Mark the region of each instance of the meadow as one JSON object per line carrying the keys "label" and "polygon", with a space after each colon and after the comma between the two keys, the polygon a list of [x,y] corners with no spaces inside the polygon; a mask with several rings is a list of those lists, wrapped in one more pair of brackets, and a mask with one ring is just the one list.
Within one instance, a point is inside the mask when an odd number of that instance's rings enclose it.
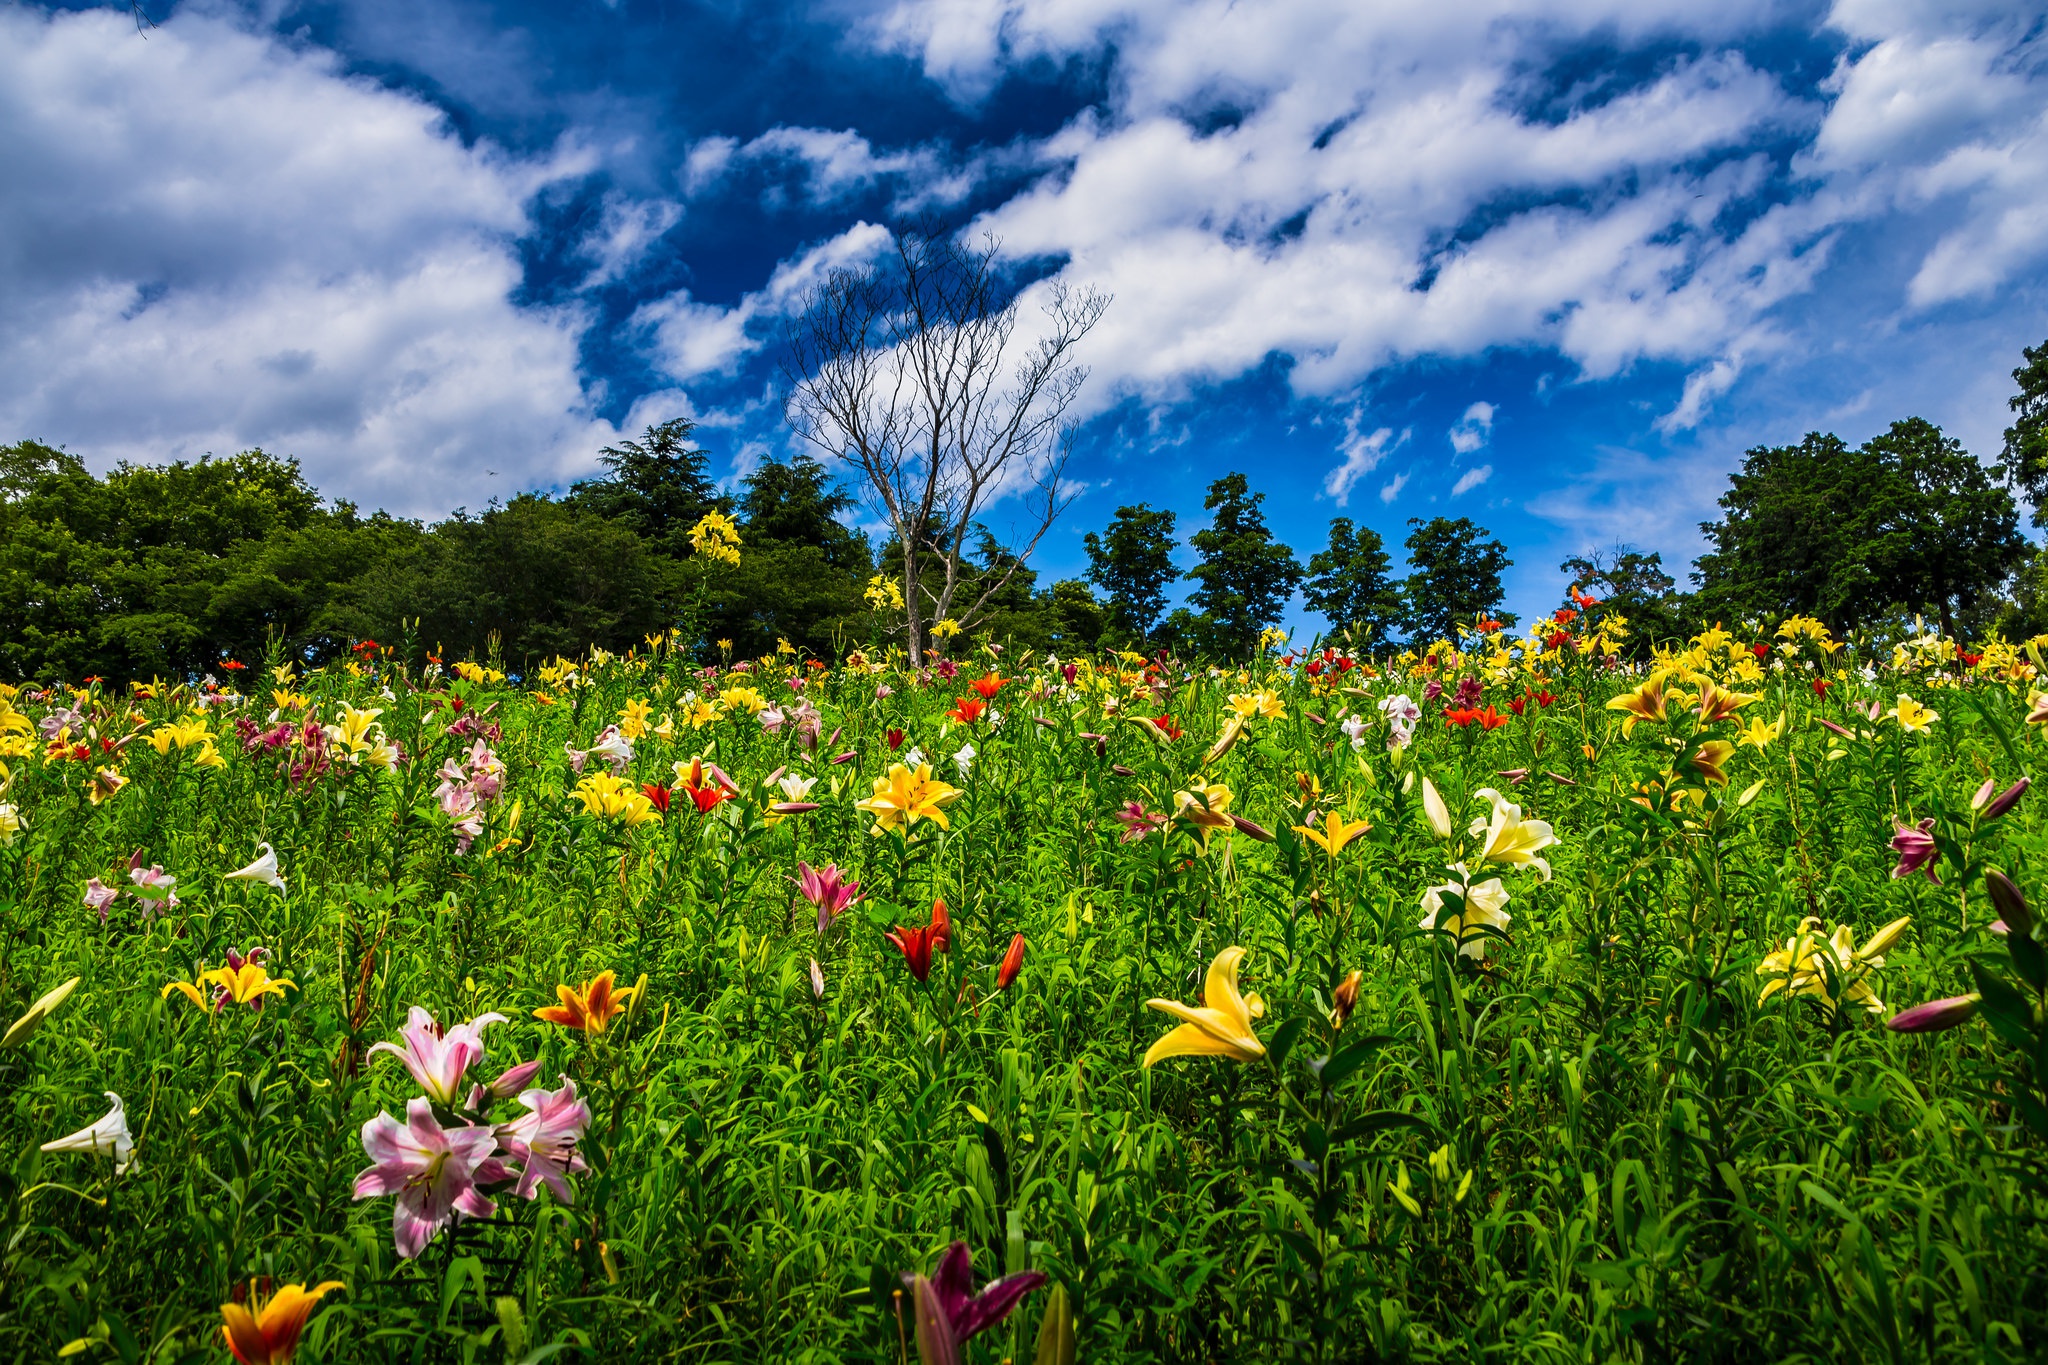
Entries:
{"label": "meadow", "polygon": [[1626,624],[1584,599],[1518,635],[1479,621],[1456,642],[1373,660],[1326,640],[1223,668],[1140,654],[1029,658],[963,637],[922,668],[884,650],[739,659],[668,636],[508,679],[501,664],[365,642],[345,661],[232,660],[205,678],[0,688],[0,1023],[0,1271],[0,1358],[27,1360],[507,1361],[2034,1360],[2048,1347],[2042,950],[2033,936],[2045,812],[2025,787],[2048,717],[2035,645],[1835,639],[1810,619],[1720,631],[1630,663]]}

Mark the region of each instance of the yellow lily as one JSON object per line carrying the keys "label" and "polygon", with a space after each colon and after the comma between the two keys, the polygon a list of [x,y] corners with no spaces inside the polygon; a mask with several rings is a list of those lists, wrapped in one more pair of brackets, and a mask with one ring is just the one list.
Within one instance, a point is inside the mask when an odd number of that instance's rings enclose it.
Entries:
{"label": "yellow lily", "polygon": [[625,780],[607,772],[591,774],[578,783],[571,794],[583,804],[587,814],[618,819],[630,827],[660,819],[659,813],[648,796]]}
{"label": "yellow lily", "polygon": [[1885,714],[1897,722],[1903,731],[1910,733],[1925,733],[1931,728],[1931,724],[1940,718],[1939,714],[1905,694],[1898,694],[1896,706]]}
{"label": "yellow lily", "polygon": [[1238,989],[1238,970],[1246,949],[1232,945],[1218,954],[1207,972],[1203,1007],[1194,1007],[1163,999],[1149,999],[1146,1005],[1186,1021],[1156,1041],[1146,1052],[1142,1065],[1147,1068],[1163,1058],[1185,1055],[1220,1056],[1248,1063],[1266,1054],[1251,1021],[1263,1015],[1265,1007],[1258,995],[1243,996]]}
{"label": "yellow lily", "polygon": [[930,764],[921,764],[914,772],[903,763],[894,763],[885,776],[873,780],[873,795],[856,803],[856,808],[873,816],[875,821],[870,833],[877,836],[890,829],[908,829],[922,819],[929,819],[943,829],[950,828],[943,808],[964,794],[962,790],[932,777]]}
{"label": "yellow lily", "polygon": [[1175,816],[1186,819],[1198,828],[1205,850],[1210,834],[1216,830],[1230,831],[1236,827],[1227,812],[1234,796],[1226,785],[1195,782],[1188,789],[1177,792],[1175,798]]}
{"label": "yellow lily", "polygon": [[308,1289],[301,1283],[283,1285],[268,1300],[252,1295],[248,1306],[232,1303],[221,1305],[223,1338],[239,1365],[290,1365],[307,1321],[320,1299],[333,1290],[344,1288],[340,1281],[326,1281]]}
{"label": "yellow lily", "polygon": [[[1782,991],[1792,995],[1818,998],[1836,1005],[1860,1005],[1873,1014],[1884,1014],[1886,1007],[1865,979],[1869,971],[1884,967],[1884,955],[1911,923],[1911,917],[1901,917],[1880,928],[1861,949],[1855,948],[1853,929],[1839,924],[1830,936],[1822,936],[1822,921],[1809,915],[1801,920],[1797,934],[1786,941],[1783,949],[1769,953],[1756,969],[1758,975],[1771,977],[1759,995],[1760,1004]],[[1830,979],[1841,995],[1830,994]]]}
{"label": "yellow lily", "polygon": [[259,1003],[264,997],[298,987],[288,979],[271,979],[262,963],[246,961],[239,967],[223,967],[201,973],[194,982],[174,981],[161,988],[160,997],[167,998],[174,993],[181,993],[197,1006],[210,1011],[217,1008],[215,1000],[209,997],[205,987],[218,986],[223,993],[217,1005]]}
{"label": "yellow lily", "polygon": [[1348,821],[1340,812],[1332,811],[1323,815],[1321,832],[1309,825],[1293,825],[1293,829],[1321,848],[1333,859],[1347,846],[1372,828],[1368,821]]}
{"label": "yellow lily", "polygon": [[1752,717],[1746,728],[1738,732],[1738,739],[1741,743],[1762,750],[1783,734],[1786,724],[1786,716],[1782,715],[1776,722],[1767,723],[1759,717]]}
{"label": "yellow lily", "polygon": [[1666,718],[1664,685],[1665,673],[1661,671],[1652,674],[1635,689],[1611,699],[1606,703],[1606,709],[1623,712],[1628,716],[1623,723],[1624,737],[1630,735],[1636,724],[1645,720],[1662,722]]}
{"label": "yellow lily", "polygon": [[1698,704],[1701,725],[1705,725],[1731,718],[1743,707],[1757,700],[1755,695],[1721,689],[1710,679],[1703,681]]}
{"label": "yellow lily", "polygon": [[1234,693],[1229,696],[1229,706],[1234,714],[1245,719],[1284,719],[1287,715],[1284,704],[1276,692],[1271,689],[1262,689],[1252,693]]}
{"label": "yellow lily", "polygon": [[639,739],[648,734],[652,705],[644,699],[633,698],[628,700],[620,715],[619,724],[620,733],[629,739]]}
{"label": "yellow lily", "polygon": [[1729,779],[1724,767],[1735,752],[1735,746],[1726,740],[1709,740],[1702,743],[1699,750],[1691,759],[1691,765],[1702,777],[1711,782],[1725,784]]}

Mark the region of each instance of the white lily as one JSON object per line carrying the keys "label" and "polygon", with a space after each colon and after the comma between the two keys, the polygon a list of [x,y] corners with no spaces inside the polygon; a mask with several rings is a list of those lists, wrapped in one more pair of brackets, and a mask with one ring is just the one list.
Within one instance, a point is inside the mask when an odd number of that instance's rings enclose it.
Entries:
{"label": "white lily", "polygon": [[108,1114],[94,1124],[64,1137],[42,1144],[41,1150],[45,1152],[68,1152],[85,1151],[110,1154],[114,1157],[116,1175],[124,1173],[129,1167],[134,1144],[128,1125],[123,1102],[117,1093],[103,1092],[112,1106]]}
{"label": "white lily", "polygon": [[280,873],[278,858],[271,844],[266,841],[257,845],[262,855],[249,865],[225,875],[223,880],[238,880],[264,882],[282,893],[287,891],[286,884]]}

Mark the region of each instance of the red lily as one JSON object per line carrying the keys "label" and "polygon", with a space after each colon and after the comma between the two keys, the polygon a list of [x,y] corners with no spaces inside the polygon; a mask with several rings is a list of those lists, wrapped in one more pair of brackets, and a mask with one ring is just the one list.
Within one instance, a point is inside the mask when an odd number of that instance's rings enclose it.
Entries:
{"label": "red lily", "polygon": [[888,747],[892,752],[898,750],[905,741],[905,731],[899,728],[889,728],[885,736]]}
{"label": "red lily", "polygon": [[1475,721],[1480,719],[1480,712],[1471,708],[1446,708],[1445,718],[1448,723],[1461,729],[1469,726]]}
{"label": "red lily", "polygon": [[1523,715],[1526,708],[1527,697],[1518,697],[1511,700],[1508,704],[1511,712],[1517,716]]}
{"label": "red lily", "polygon": [[670,788],[658,783],[648,783],[643,786],[642,790],[656,810],[666,814],[670,809],[672,793]]}
{"label": "red lily", "polygon": [[950,951],[950,920],[943,900],[935,900],[930,925],[915,928],[899,926],[885,937],[902,953],[912,975],[921,983],[928,979],[934,953]]}
{"label": "red lily", "polygon": [[963,724],[971,724],[979,720],[987,709],[987,702],[971,698],[956,698],[956,707],[944,713],[951,719]]}
{"label": "red lily", "polygon": [[985,700],[992,700],[998,692],[1009,680],[1002,677],[993,669],[981,678],[970,681],[970,686]]}
{"label": "red lily", "polygon": [[689,772],[683,779],[680,785],[690,796],[699,814],[707,814],[723,801],[734,799],[737,793],[719,781],[715,775],[707,775],[702,759],[693,759]]}
{"label": "red lily", "polygon": [[1474,717],[1481,725],[1484,730],[1491,731],[1509,723],[1509,718],[1498,711],[1492,704],[1488,704],[1483,710],[1476,713]]}
{"label": "red lily", "polygon": [[1183,735],[1184,731],[1174,722],[1170,713],[1160,715],[1154,719],[1154,724],[1166,735],[1169,740],[1179,740]]}

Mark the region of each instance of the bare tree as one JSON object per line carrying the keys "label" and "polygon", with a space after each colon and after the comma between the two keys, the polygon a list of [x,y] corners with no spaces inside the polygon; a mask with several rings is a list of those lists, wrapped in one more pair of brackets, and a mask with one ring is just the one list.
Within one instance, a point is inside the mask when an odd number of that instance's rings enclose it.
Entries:
{"label": "bare tree", "polygon": [[[934,233],[897,233],[895,258],[886,266],[841,267],[811,290],[787,330],[787,418],[801,437],[860,470],[869,504],[891,525],[902,547],[908,647],[914,660],[923,658],[929,623],[952,617],[968,628],[1028,557],[1072,496],[1063,478],[1076,431],[1067,414],[1088,372],[1074,358],[1075,347],[1103,315],[1108,296],[1055,282],[1045,293],[1045,326],[1028,340],[1018,337],[1018,297],[998,270],[996,239],[969,246]],[[1001,571],[986,574],[964,594],[962,566],[971,528],[993,503],[1008,495],[1021,501],[1021,531],[1003,550]]]}

